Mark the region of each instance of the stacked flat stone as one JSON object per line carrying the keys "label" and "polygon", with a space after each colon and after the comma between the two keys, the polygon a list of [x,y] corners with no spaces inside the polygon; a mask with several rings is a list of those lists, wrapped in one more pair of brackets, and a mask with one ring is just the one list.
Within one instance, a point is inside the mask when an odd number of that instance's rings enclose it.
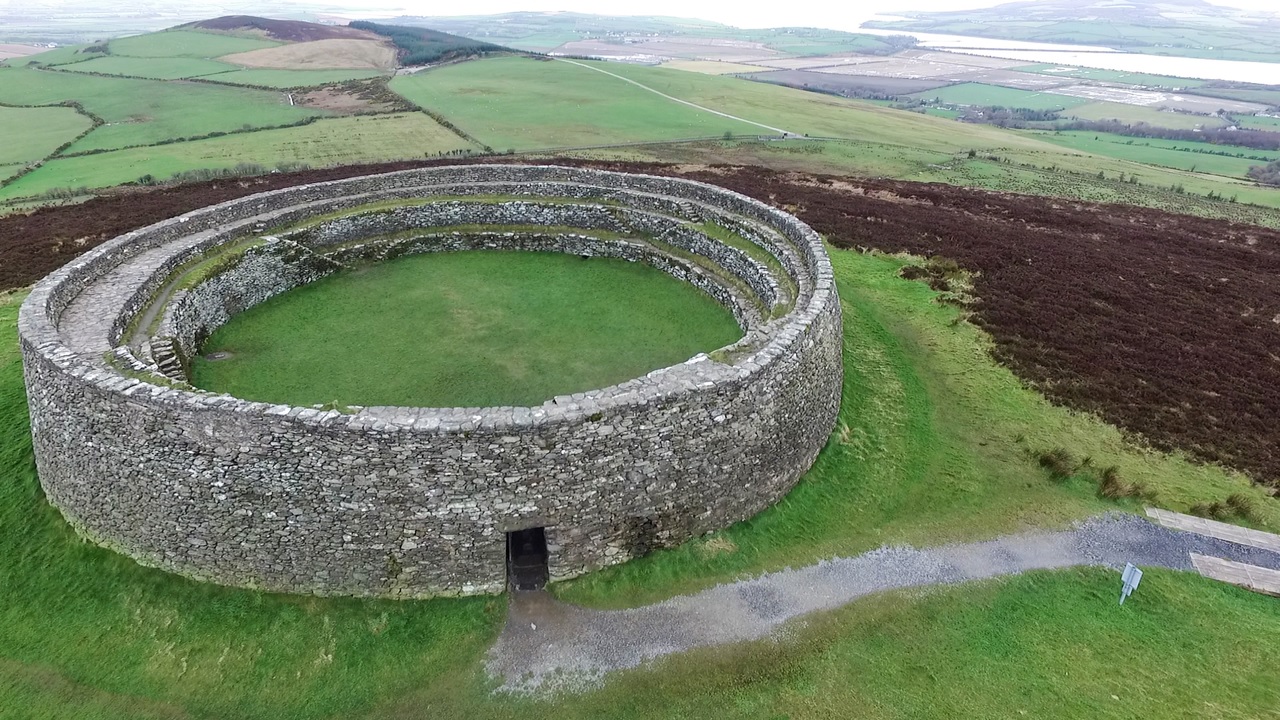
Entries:
{"label": "stacked flat stone", "polygon": [[[546,527],[551,578],[565,579],[728,526],[766,508],[788,492],[813,462],[835,425],[842,384],[840,307],[829,260],[818,235],[793,216],[736,193],[688,180],[551,166],[474,165],[416,170],[307,185],[256,195],[193,212],[112,239],[38,283],[20,310],[19,327],[39,478],[48,498],[84,536],[146,564],[214,583],[311,594],[402,597],[499,592],[506,582],[505,532]],[[557,397],[535,407],[444,408],[370,407],[320,409],[252,402],[191,387],[172,359],[192,356],[212,331],[245,308],[346,267],[416,253],[479,249],[549,250],[646,262],[701,288],[732,311],[745,335],[731,346],[608,388]],[[709,221],[752,243],[768,257],[727,244],[698,229]],[[176,289],[193,266],[230,258],[197,284]]]}

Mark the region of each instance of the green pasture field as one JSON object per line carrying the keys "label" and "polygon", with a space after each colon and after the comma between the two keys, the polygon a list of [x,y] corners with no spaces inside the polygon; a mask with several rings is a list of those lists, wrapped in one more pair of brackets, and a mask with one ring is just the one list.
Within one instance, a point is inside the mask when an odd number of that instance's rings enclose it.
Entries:
{"label": "green pasture field", "polygon": [[383,76],[385,73],[374,70],[326,70],[241,69],[207,76],[203,79],[215,82],[239,85],[248,85],[286,89],[291,88],[309,87],[332,83]]}
{"label": "green pasture field", "polygon": [[963,83],[914,94],[910,96],[919,99],[959,105],[982,106],[995,106],[1041,110],[1065,109],[1088,103],[1086,99],[977,83]]}
{"label": "green pasture field", "polygon": [[0,191],[0,198],[14,198],[37,195],[54,188],[102,188],[135,181],[147,174],[160,181],[185,170],[230,168],[240,163],[257,163],[268,167],[283,163],[306,163],[315,167],[418,158],[473,146],[420,112],[325,119],[303,126],[234,134],[203,140],[113,151],[97,154],[53,160]]}
{"label": "green pasture field", "polygon": [[490,41],[515,49],[528,50],[538,52],[545,52],[556,48],[566,43],[581,39],[578,33],[553,31],[551,32],[538,32],[508,41],[504,38],[495,38]]}
{"label": "green pasture field", "polygon": [[[310,598],[214,587],[145,568],[82,541],[44,500],[35,477],[15,329],[18,294],[0,300],[0,707],[30,709],[33,717],[111,720],[162,718],[379,719],[419,717],[518,718],[842,717],[903,718],[943,713],[952,717],[1077,715],[1098,718],[1197,716],[1208,702],[1224,717],[1257,717],[1277,707],[1279,686],[1269,680],[1280,655],[1274,600],[1187,574],[1152,569],[1126,606],[1117,606],[1118,575],[1100,568],[1034,573],[992,582],[881,595],[794,623],[777,639],[699,650],[615,675],[581,694],[546,697],[491,695],[480,665],[504,619],[504,601],[494,598],[388,601]],[[1054,526],[1119,505],[1098,500],[1083,480],[1051,483],[1028,452],[1058,445],[1121,467],[1126,477],[1155,483],[1171,507],[1229,492],[1251,492],[1243,479],[1135,447],[1096,419],[1053,407],[991,361],[982,331],[964,323],[924,285],[896,277],[903,259],[834,250],[835,270],[845,308],[845,392],[839,427],[814,470],[777,508],[725,532],[573,582],[561,594],[601,604],[637,603],[748,573],[894,543],[931,544],[1035,526]]]}
{"label": "green pasture field", "polygon": [[162,58],[143,58],[111,55],[65,66],[65,69],[77,72],[129,76],[165,80],[179,79],[209,75],[236,70],[237,66],[211,60],[178,57]]}
{"label": "green pasture field", "polygon": [[1273,63],[1280,62],[1280,53],[1276,52],[1276,45],[1265,45],[1253,43],[1234,48],[1222,46],[1216,46],[1212,48],[1178,48],[1158,47],[1150,48],[1149,54],[1190,57],[1197,58],[1231,60],[1254,62],[1268,62]]}
{"label": "green pasture field", "polygon": [[68,107],[15,108],[0,106],[0,136],[3,140],[0,144],[0,165],[19,165],[43,159],[64,143],[68,142],[90,128],[91,122],[89,118]]}
{"label": "green pasture field", "polygon": [[936,117],[944,118],[953,120],[961,117],[962,113],[958,111],[944,108],[929,107],[924,110],[925,114]]}
{"label": "green pasture field", "polygon": [[676,103],[607,75],[564,62],[540,61],[522,57],[506,57],[456,64],[393,79],[389,87],[414,103],[440,113],[474,137],[497,150],[566,147],[718,136],[725,132],[750,134],[769,133],[761,128]]}
{"label": "green pasture field", "polygon": [[1029,150],[1056,152],[1056,148],[1021,138],[1017,135],[991,126],[958,123],[920,113],[900,111],[870,103],[742,79],[620,63],[596,63],[592,64],[675,97],[757,122],[816,137],[835,137],[907,147],[932,152],[952,152],[969,148],[1020,147]]}
{"label": "green pasture field", "polygon": [[[1151,207],[1172,212],[1280,228],[1280,191],[1231,178],[1168,169],[1092,155],[1072,154],[1078,168],[1094,164],[1103,177],[1065,168],[1056,163],[1027,167],[983,160],[953,162],[930,173],[921,175],[920,179],[964,186],[1051,197],[1073,198],[1091,202],[1118,203]],[[1210,192],[1222,198],[1234,198],[1237,202],[1207,198]],[[1127,179],[1135,175],[1141,185],[1130,184]],[[1169,188],[1181,186],[1185,192],[1179,194]],[[1122,182],[1117,171],[1126,173]]]}
{"label": "green pasture field", "polygon": [[1062,114],[1085,120],[1118,120],[1127,124],[1146,123],[1153,126],[1178,129],[1194,129],[1198,127],[1216,128],[1226,126],[1226,122],[1220,117],[1163,111],[1154,108],[1107,102],[1097,102],[1071,108]]}
{"label": "green pasture field", "polygon": [[[1193,197],[1152,192],[1150,186],[1165,188],[1178,185],[1197,195],[1219,194],[1266,207],[1280,207],[1280,191],[1236,180],[1157,167],[1108,157],[1087,156],[1026,134],[978,124],[963,124],[914,112],[905,112],[869,103],[740,79],[619,63],[592,63],[615,73],[677,98],[740,117],[816,137],[845,138],[848,142],[811,141],[700,143],[650,147],[573,151],[576,156],[678,162],[744,162],[797,171],[846,173],[968,185],[1035,194],[1059,195],[1106,202],[1131,202],[1180,211],[1276,224],[1276,217],[1263,210],[1196,201]],[[525,98],[508,88],[491,87],[483,102],[490,112],[482,118],[454,115],[439,107],[450,120],[467,128],[463,118],[488,120],[527,113]],[[454,66],[476,77],[491,77],[509,65],[487,65],[495,59]],[[1136,174],[1147,187],[1119,186],[1113,180],[1123,174],[1128,177]],[[995,165],[982,158],[965,160],[969,149],[1000,159]],[[575,140],[571,134],[554,134],[548,138],[557,145]],[[544,98],[556,98],[557,88],[544,86]],[[538,130],[545,137],[558,129],[553,126]],[[480,130],[474,131],[482,142],[490,142]],[[508,59],[533,65],[534,60]],[[423,95],[412,95],[415,100],[427,102]]]}
{"label": "green pasture field", "polygon": [[0,66],[23,67],[33,64],[52,65],[58,65],[76,63],[104,56],[99,53],[86,53],[81,51],[94,46],[81,44],[55,48],[31,55],[13,58],[0,62]]}
{"label": "green pasture field", "polygon": [[843,140],[833,141],[791,140],[762,142],[715,142],[605,149],[569,152],[533,153],[525,155],[532,158],[571,157],[605,160],[710,164],[749,164],[779,170],[914,179],[925,176],[934,167],[955,161],[951,153],[894,145]]}
{"label": "green pasture field", "polygon": [[872,52],[886,49],[887,45],[876,36],[864,34],[853,34],[838,32],[811,36],[776,33],[761,34],[753,37],[751,31],[745,31],[749,38],[763,43],[767,46],[785,53],[803,56],[817,56],[837,53],[860,52]]}
{"label": "green pasture field", "polygon": [[[77,152],[148,144],[176,138],[258,127],[288,124],[310,117],[329,115],[326,111],[290,106],[282,94],[268,91],[220,86],[204,83],[151,81],[19,68],[0,68],[0,104],[46,105],[75,100],[83,104],[87,110],[103,118],[107,124],[95,130],[66,152]],[[4,128],[0,128],[0,139],[5,136]]]}
{"label": "green pasture field", "polygon": [[1264,104],[1274,108],[1280,107],[1280,89],[1275,88],[1269,89],[1240,89],[1204,88],[1199,94],[1206,97],[1214,97],[1229,98],[1249,102],[1254,102]]}
{"label": "green pasture field", "polygon": [[[1144,183],[1164,187],[1182,185],[1189,192],[1205,195],[1212,192],[1271,207],[1280,207],[1280,192],[1241,181],[1195,174],[1106,157],[1088,156],[1043,141],[1032,135],[979,124],[964,124],[913,112],[905,112],[857,101],[740,79],[618,63],[597,63],[618,74],[670,95],[713,109],[811,136],[849,138],[877,148],[866,157],[846,152],[850,146],[818,147],[807,141],[768,143],[762,151],[748,153],[748,157],[765,158],[764,164],[780,158],[790,169],[847,172],[966,185],[972,181],[964,157],[970,148],[1012,163],[1050,171],[1046,194],[1057,194],[1051,188],[1063,185],[1055,177],[1072,172],[1091,185],[1100,171],[1107,177],[1138,174]],[[991,188],[1030,193],[1021,168],[1005,168],[991,176],[1008,179]],[[706,155],[703,148],[654,149],[653,153],[677,159],[685,155]],[[922,168],[920,160],[940,154],[952,155],[952,162],[929,161]],[[1173,209],[1187,206],[1186,200],[1173,204]],[[1141,194],[1123,191],[1122,196],[1136,197]]]}
{"label": "green pasture field", "polygon": [[334,402],[340,405],[438,407],[534,406],[557,396],[610,386],[733,343],[742,335],[731,314],[702,291],[646,264],[610,258],[588,259],[557,253],[476,251],[414,255],[328,278],[280,295],[233,318],[211,336],[200,352],[231,352],[230,359],[211,361],[198,356],[193,363],[194,385],[248,399],[305,406]]}
{"label": "green pasture field", "polygon": [[[1039,131],[1027,131],[1046,141],[1076,150],[1156,166],[1160,166],[1201,173],[1208,173],[1244,179],[1250,167],[1264,164],[1280,157],[1280,153],[1263,151],[1250,148],[1196,142],[1127,137],[1119,135],[1086,131],[1045,132]],[[1267,158],[1263,160],[1209,154],[1216,152],[1241,153],[1245,155]],[[1203,150],[1207,152],[1195,152],[1191,150]]]}
{"label": "green pasture field", "polygon": [[[1203,85],[1208,81],[1196,79],[1092,68],[1063,66],[1050,64],[1034,64],[1010,69],[1015,71],[1041,74],[1053,77],[1063,77],[1087,79],[1098,81],[1122,83],[1152,87],[1172,87],[1183,88],[1198,87]],[[1064,71],[1055,71],[1063,68],[1069,68]]]}
{"label": "green pasture field", "polygon": [[253,38],[185,30],[167,30],[142,35],[113,39],[108,46],[112,55],[154,58],[170,58],[177,57],[210,59],[226,55],[278,46],[282,43]]}
{"label": "green pasture field", "polygon": [[[1081,153],[1025,134],[878,107],[873,104],[737,79],[615,63],[597,65],[670,95],[743,118],[813,136],[847,138],[868,149],[865,156],[848,152],[852,143],[820,148],[789,141],[744,153],[794,169],[815,169],[959,183],[976,182],[985,187],[1052,194],[1067,181],[1069,191],[1090,198],[1128,199],[1147,204],[1146,194],[1089,180],[1101,172],[1106,178],[1137,175],[1145,185],[1180,186],[1202,196],[1212,192],[1267,206],[1280,206],[1280,192],[1239,181]],[[572,65],[511,57],[464,63],[393,81],[393,86],[412,99],[438,111],[497,150],[523,150],[718,135],[727,129],[754,135],[763,130],[685,106],[619,80]],[[0,69],[0,102],[45,104],[78,97],[109,123],[74,145],[70,152],[155,142],[159,140],[287,122],[323,112],[288,106],[284,94],[181,81],[159,82],[15,69]],[[723,143],[653,149],[651,153],[668,156],[724,156]],[[126,181],[149,172],[131,157],[129,173],[106,174],[101,180]],[[964,159],[969,149],[1000,158],[1001,166],[986,167],[984,159]],[[412,142],[391,157],[415,157]],[[1214,217],[1228,212],[1205,208]],[[255,159],[241,156],[226,164]],[[157,174],[171,172],[172,161]],[[338,156],[359,156],[353,149]]]}
{"label": "green pasture field", "polygon": [[1239,116],[1234,117],[1240,127],[1270,131],[1275,132],[1280,132],[1280,117]]}

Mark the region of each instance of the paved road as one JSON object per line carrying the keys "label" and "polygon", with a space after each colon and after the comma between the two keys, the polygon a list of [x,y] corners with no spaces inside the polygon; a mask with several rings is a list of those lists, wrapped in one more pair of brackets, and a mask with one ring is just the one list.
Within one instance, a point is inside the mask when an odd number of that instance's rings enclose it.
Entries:
{"label": "paved road", "polygon": [[709,108],[669,95],[630,79],[594,66],[571,60],[557,58],[559,61],[605,74],[631,84],[669,100],[712,114],[752,125],[783,135],[798,135],[787,130],[770,126]]}
{"label": "paved road", "polygon": [[649,659],[704,646],[763,638],[788,620],[810,612],[835,608],[862,596],[891,589],[955,583],[1034,570],[1087,565],[1122,567],[1127,561],[1139,566],[1192,570],[1190,552],[1280,570],[1280,553],[1164,528],[1136,516],[1113,514],[1087,520],[1071,530],[1013,535],[990,541],[929,548],[886,547],[851,558],[842,558],[725,585],[640,608],[617,611],[592,610],[560,603],[546,593],[521,593],[513,598],[508,622],[486,661],[490,674],[502,680],[504,689],[519,691],[546,688],[587,688],[610,671],[634,667]]}

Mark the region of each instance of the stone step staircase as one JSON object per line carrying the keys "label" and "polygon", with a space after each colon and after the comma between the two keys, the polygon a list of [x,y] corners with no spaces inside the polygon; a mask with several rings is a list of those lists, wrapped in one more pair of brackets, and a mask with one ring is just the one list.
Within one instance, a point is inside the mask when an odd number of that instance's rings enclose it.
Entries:
{"label": "stone step staircase", "polygon": [[705,217],[698,207],[692,203],[687,201],[682,200],[677,203],[681,215],[694,223],[701,223],[705,221]]}
{"label": "stone step staircase", "polygon": [[150,339],[149,346],[150,353],[155,364],[160,373],[172,380],[183,382],[188,382],[187,373],[175,340],[168,337],[154,337]]}

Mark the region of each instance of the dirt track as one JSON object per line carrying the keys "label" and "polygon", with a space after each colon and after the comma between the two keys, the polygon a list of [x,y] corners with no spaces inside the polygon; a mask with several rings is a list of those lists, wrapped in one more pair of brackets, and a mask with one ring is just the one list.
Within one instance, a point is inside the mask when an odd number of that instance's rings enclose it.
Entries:
{"label": "dirt track", "polygon": [[[936,185],[787,174],[759,168],[695,168],[655,165],[571,161],[564,163],[683,175],[725,186],[790,209],[837,245],[951,257],[977,274],[975,320],[994,336],[996,357],[1057,402],[1095,413],[1163,448],[1180,448],[1202,459],[1241,468],[1272,487],[1280,487],[1280,312],[1280,231],[1140,208],[1089,204]],[[0,289],[27,285],[86,249],[127,230],[209,204],[288,185],[453,161],[351,167],[209,183],[96,199],[84,204],[0,219]]]}

